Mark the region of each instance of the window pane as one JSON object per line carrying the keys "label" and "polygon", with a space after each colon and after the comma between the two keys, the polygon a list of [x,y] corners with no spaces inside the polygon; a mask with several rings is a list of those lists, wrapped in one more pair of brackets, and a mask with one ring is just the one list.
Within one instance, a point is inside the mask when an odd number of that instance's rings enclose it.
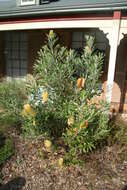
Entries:
{"label": "window pane", "polygon": [[72,41],[82,41],[82,32],[73,32],[72,37]]}
{"label": "window pane", "polygon": [[27,43],[26,42],[22,42],[21,44],[20,42],[20,47],[21,51],[26,50],[27,52]]}
{"label": "window pane", "polygon": [[18,33],[12,33],[13,42],[19,42],[20,38],[18,37],[20,37]]}
{"label": "window pane", "polygon": [[27,73],[26,70],[27,69],[22,69],[24,70],[21,70],[20,76],[23,77],[25,77]]}
{"label": "window pane", "polygon": [[11,51],[12,45],[12,43],[8,41],[5,43],[5,49],[9,51]]}
{"label": "window pane", "polygon": [[10,77],[12,76],[12,70],[9,68],[7,68],[6,73],[7,71],[7,76]]}
{"label": "window pane", "polygon": [[16,50],[12,51],[12,59],[19,59],[19,52],[17,50],[15,51]]}
{"label": "window pane", "polygon": [[12,45],[13,50],[18,50],[19,46],[19,42],[17,41],[18,42],[13,42]]}
{"label": "window pane", "polygon": [[24,59],[28,58],[27,57],[27,51],[20,51],[20,56]]}
{"label": "window pane", "polygon": [[12,54],[10,50],[9,52],[7,49],[6,53],[6,57],[7,59],[11,59],[12,58]]}
{"label": "window pane", "polygon": [[13,64],[12,62],[13,66],[13,69],[19,69],[20,68],[20,64],[19,60],[13,60]]}
{"label": "window pane", "polygon": [[27,42],[27,37],[26,33],[21,33],[20,36],[20,41],[25,42]]}
{"label": "window pane", "polygon": [[11,68],[12,66],[12,62],[13,61],[9,60],[7,62],[7,68]]}
{"label": "window pane", "polygon": [[22,61],[20,62],[21,66],[20,64],[21,69],[26,69],[27,67],[27,61]]}
{"label": "window pane", "polygon": [[13,76],[14,78],[18,78],[20,76],[19,69],[14,69],[13,67]]}

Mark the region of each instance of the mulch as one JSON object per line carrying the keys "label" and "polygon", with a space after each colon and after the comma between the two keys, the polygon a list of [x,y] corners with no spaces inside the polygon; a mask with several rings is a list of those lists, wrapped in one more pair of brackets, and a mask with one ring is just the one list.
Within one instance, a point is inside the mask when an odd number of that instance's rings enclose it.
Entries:
{"label": "mulch", "polygon": [[82,166],[64,166],[60,168],[57,163],[58,158],[63,157],[64,151],[62,148],[56,152],[57,151],[46,151],[44,145],[44,139],[45,138],[41,137],[37,139],[30,140],[26,140],[20,135],[12,131],[11,136],[13,137],[15,144],[15,153],[6,163],[3,167],[1,172],[2,174],[2,186],[0,186],[0,190],[7,190],[5,189],[14,190],[61,190],[123,190],[127,189],[127,148],[116,144],[109,147],[105,145],[103,148],[97,150],[89,155],[84,157],[86,163]]}

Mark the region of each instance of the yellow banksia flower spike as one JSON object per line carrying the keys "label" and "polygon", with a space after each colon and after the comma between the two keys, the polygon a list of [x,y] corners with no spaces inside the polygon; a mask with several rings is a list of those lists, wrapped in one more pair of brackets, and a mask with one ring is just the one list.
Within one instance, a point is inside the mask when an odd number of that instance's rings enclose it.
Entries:
{"label": "yellow banksia flower spike", "polygon": [[63,166],[63,162],[64,162],[63,158],[59,158],[58,161],[58,166],[61,167]]}
{"label": "yellow banksia flower spike", "polygon": [[23,109],[21,113],[22,117],[25,117],[27,114],[25,110]]}
{"label": "yellow banksia flower spike", "polygon": [[45,140],[44,143],[45,147],[49,149],[49,147],[50,149],[52,144],[50,140]]}
{"label": "yellow banksia flower spike", "polygon": [[27,115],[34,117],[35,117],[36,113],[33,109],[30,104],[26,104],[25,103],[24,108],[21,113],[22,117],[29,116]]}
{"label": "yellow banksia flower spike", "polygon": [[46,91],[45,90],[42,94],[42,98],[43,102],[47,102],[48,100],[48,92]]}
{"label": "yellow banksia flower spike", "polygon": [[75,134],[76,136],[78,132],[78,131],[77,127],[76,129],[75,127],[74,130],[73,130]]}
{"label": "yellow banksia flower spike", "polygon": [[67,134],[70,135],[72,134],[72,130],[71,129],[67,129]]}
{"label": "yellow banksia flower spike", "polygon": [[52,37],[54,35],[54,31],[52,30],[50,30],[49,35],[50,36]]}
{"label": "yellow banksia flower spike", "polygon": [[31,111],[31,107],[30,104],[26,104],[24,105],[24,109],[26,112],[30,112]]}
{"label": "yellow banksia flower spike", "polygon": [[80,129],[84,128],[85,127],[84,124],[81,123],[80,125]]}
{"label": "yellow banksia flower spike", "polygon": [[72,115],[69,119],[68,117],[68,122],[67,122],[69,126],[73,125],[74,123],[74,117]]}
{"label": "yellow banksia flower spike", "polygon": [[85,48],[89,54],[90,52],[91,54],[91,48],[88,46],[86,46]]}
{"label": "yellow banksia flower spike", "polygon": [[77,83],[77,88],[82,89],[84,87],[85,83],[85,79],[82,77],[80,78],[78,78]]}
{"label": "yellow banksia flower spike", "polygon": [[88,120],[86,120],[86,121],[81,123],[80,125],[80,129],[85,128],[89,127],[88,126]]}
{"label": "yellow banksia flower spike", "polygon": [[33,126],[37,125],[36,124],[35,120],[33,120]]}

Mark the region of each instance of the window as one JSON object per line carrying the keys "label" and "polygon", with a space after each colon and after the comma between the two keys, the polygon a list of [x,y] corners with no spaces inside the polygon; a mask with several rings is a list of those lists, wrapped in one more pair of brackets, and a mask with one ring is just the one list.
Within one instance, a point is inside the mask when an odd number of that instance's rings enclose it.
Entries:
{"label": "window", "polygon": [[20,5],[24,6],[25,5],[32,5],[36,4],[36,0],[21,0]]}
{"label": "window", "polygon": [[105,51],[107,43],[106,44],[106,39],[104,35],[101,31],[88,31],[84,32],[86,31],[81,32],[79,31],[75,31],[77,32],[73,32],[72,35],[72,48],[79,52],[80,50],[81,52],[85,45],[85,35],[93,36],[95,39],[95,49],[99,49],[100,50]]}
{"label": "window", "polygon": [[50,3],[51,0],[40,0],[40,4],[43,4]]}
{"label": "window", "polygon": [[54,2],[59,0],[40,0],[40,4],[46,4],[50,3],[54,1]]}
{"label": "window", "polygon": [[5,36],[5,55],[6,67],[6,71],[7,77],[16,78],[23,78],[27,73],[27,61],[28,43],[27,34],[23,32],[7,32]]}

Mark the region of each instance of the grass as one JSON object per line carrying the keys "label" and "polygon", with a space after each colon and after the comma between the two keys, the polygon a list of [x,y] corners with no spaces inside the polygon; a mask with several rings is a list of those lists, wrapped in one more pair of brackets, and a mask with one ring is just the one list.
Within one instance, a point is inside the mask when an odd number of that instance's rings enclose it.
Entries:
{"label": "grass", "polygon": [[118,116],[117,116],[112,119],[110,124],[111,128],[110,142],[114,144],[115,143],[122,145],[125,145],[126,147],[127,143],[127,123],[124,119],[123,120],[119,114]]}
{"label": "grass", "polygon": [[8,138],[7,137],[4,144],[0,149],[0,165],[4,163],[14,152],[14,149],[12,140]]}

